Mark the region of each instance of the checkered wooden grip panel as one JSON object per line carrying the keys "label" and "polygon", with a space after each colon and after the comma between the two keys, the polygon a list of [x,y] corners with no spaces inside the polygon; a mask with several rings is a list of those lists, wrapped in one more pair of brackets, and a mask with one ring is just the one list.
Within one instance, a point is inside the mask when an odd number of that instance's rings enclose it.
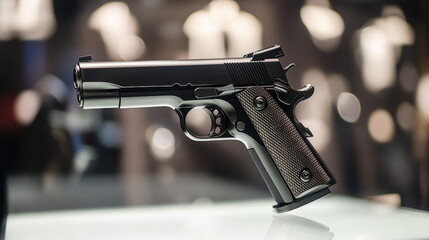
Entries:
{"label": "checkered wooden grip panel", "polygon": [[[270,94],[262,87],[255,86],[247,89],[237,94],[238,99],[246,112],[258,134],[286,183],[295,197],[297,197],[304,192],[317,186],[330,183],[331,178],[321,165],[323,162],[318,160],[301,136],[292,122]],[[267,107],[263,110],[259,111],[254,107],[253,100],[259,96],[264,97],[267,101]],[[307,183],[300,179],[300,172],[305,168],[310,169],[313,176]]]}

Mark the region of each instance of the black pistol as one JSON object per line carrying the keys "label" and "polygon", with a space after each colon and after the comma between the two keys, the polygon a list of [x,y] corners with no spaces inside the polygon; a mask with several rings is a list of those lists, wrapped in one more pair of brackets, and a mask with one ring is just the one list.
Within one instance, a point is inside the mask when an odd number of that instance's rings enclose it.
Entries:
{"label": "black pistol", "polygon": [[[77,91],[78,102],[83,109],[122,108],[133,108],[163,106],[173,108],[180,117],[181,128],[188,137],[197,141],[236,139],[244,143],[277,204],[273,206],[275,211],[280,213],[294,209],[330,193],[329,189],[336,181],[316,151],[307,139],[313,134],[297,120],[294,114],[295,106],[301,101],[310,97],[314,91],[313,86],[307,85],[301,89],[295,89],[290,86],[285,73],[288,68],[283,68],[278,58],[285,55],[279,45],[247,54],[241,58],[155,61],[109,62],[93,62],[90,56],[80,58],[74,69],[74,85]],[[211,121],[210,130],[203,134],[192,130],[186,120],[189,112],[195,108],[203,108]]]}

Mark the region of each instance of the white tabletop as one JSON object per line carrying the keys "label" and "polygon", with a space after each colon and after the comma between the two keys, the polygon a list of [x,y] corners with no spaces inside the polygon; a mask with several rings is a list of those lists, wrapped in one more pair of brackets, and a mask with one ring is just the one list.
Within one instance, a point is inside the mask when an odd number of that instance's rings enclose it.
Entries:
{"label": "white tabletop", "polygon": [[36,239],[54,240],[84,239],[99,240],[119,239],[123,240],[134,239],[265,239],[354,239],[358,240],[377,239],[429,239],[429,213],[409,209],[397,208],[382,204],[341,196],[331,195],[288,213],[277,214],[272,211],[273,200],[267,200],[214,203],[205,202],[196,204],[153,206],[134,208],[100,209],[96,210],[46,212],[42,213],[29,213],[9,214],[6,233],[6,240]]}

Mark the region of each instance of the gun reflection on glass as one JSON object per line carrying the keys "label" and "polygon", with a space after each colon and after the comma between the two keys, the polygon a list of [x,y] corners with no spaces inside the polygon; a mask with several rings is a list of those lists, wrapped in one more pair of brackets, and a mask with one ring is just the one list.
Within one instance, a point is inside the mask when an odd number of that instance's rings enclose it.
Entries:
{"label": "gun reflection on glass", "polygon": [[278,239],[309,240],[315,239],[320,240],[332,240],[335,234],[330,231],[329,227],[315,221],[307,219],[302,217],[291,215],[276,215],[278,216],[273,216],[271,225],[265,237],[266,240],[273,239]]}
{"label": "gun reflection on glass", "polygon": [[[307,139],[313,134],[295,118],[294,109],[299,102],[310,97],[315,90],[310,84],[301,89],[293,89],[289,84],[285,74],[290,67],[283,68],[278,58],[284,55],[280,46],[272,46],[246,55],[242,58],[158,61],[112,62],[93,62],[90,56],[80,58],[74,70],[74,82],[80,106],[84,109],[119,108],[134,108],[164,106],[172,108],[178,113],[183,131],[190,138],[197,141],[226,140],[236,139],[244,143],[276,202],[274,208],[276,212],[288,211],[301,206],[330,193],[328,186],[335,184],[335,179]],[[210,120],[210,126],[207,132],[196,131],[190,128],[188,116],[194,110],[202,107]]]}

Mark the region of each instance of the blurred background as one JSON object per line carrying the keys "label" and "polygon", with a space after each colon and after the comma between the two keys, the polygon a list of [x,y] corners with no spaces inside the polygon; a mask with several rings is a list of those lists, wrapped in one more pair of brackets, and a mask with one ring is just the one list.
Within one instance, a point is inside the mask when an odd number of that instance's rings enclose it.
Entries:
{"label": "blurred background", "polygon": [[91,55],[95,61],[121,61],[218,57],[235,57],[279,43],[285,52],[281,63],[285,66],[293,62],[297,65],[287,73],[290,84],[297,89],[309,83],[317,89],[311,99],[299,104],[296,111],[298,119],[314,133],[311,141],[339,182],[332,189],[333,193],[381,200],[394,205],[429,210],[429,158],[428,154],[429,90],[429,1],[366,1],[346,0],[331,2],[327,0],[296,1],[220,0],[129,0],[118,2],[99,0],[88,1],[32,0],[0,0],[0,148],[1,170],[7,174],[9,210],[13,212],[158,204],[226,201],[269,197],[269,192],[243,144],[239,142],[192,142],[182,133],[176,113],[168,108],[113,110],[81,110],[78,106],[72,78],[72,70],[80,56]]}

